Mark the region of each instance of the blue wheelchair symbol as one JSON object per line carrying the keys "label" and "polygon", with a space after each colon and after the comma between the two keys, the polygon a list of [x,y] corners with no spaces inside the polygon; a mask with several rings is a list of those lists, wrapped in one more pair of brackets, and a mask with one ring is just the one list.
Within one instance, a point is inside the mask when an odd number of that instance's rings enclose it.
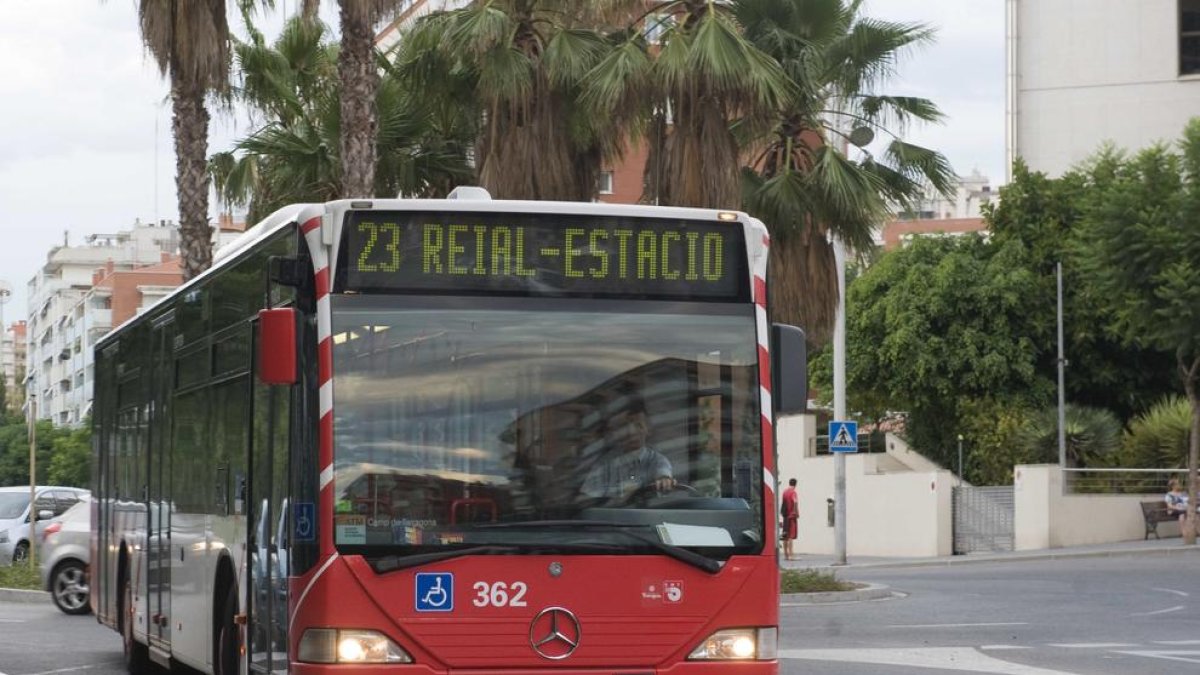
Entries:
{"label": "blue wheelchair symbol", "polygon": [[453,573],[417,573],[415,577],[415,609],[419,612],[449,612],[453,610]]}
{"label": "blue wheelchair symbol", "polygon": [[296,503],[296,509],[294,525],[294,539],[299,542],[306,542],[313,541],[314,537],[315,523],[315,512],[314,503]]}

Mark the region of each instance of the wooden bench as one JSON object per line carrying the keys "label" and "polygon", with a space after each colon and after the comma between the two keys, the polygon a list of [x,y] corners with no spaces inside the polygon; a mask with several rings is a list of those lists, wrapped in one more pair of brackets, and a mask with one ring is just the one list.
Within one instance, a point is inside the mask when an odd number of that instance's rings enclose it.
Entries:
{"label": "wooden bench", "polygon": [[1158,501],[1144,501],[1140,502],[1144,520],[1145,528],[1144,541],[1152,534],[1158,539],[1160,538],[1157,529],[1158,524],[1162,522],[1170,522],[1178,520],[1178,514],[1168,514],[1165,502],[1158,499]]}

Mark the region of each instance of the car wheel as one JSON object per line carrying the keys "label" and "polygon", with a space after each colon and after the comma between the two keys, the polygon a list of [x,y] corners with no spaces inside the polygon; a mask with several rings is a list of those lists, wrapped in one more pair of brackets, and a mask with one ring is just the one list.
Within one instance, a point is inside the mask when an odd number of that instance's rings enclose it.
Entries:
{"label": "car wheel", "polygon": [[61,612],[71,615],[87,614],[90,610],[89,601],[89,590],[84,566],[79,560],[67,560],[57,564],[50,577],[50,589],[52,600]]}
{"label": "car wheel", "polygon": [[27,563],[29,558],[29,544],[25,541],[17,542],[13,555],[13,564],[16,565]]}

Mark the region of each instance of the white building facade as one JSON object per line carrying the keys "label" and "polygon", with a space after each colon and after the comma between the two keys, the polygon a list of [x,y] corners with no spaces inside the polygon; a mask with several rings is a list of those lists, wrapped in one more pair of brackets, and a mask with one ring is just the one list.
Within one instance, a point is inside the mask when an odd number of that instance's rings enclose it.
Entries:
{"label": "white building facade", "polygon": [[110,234],[89,235],[83,246],[60,246],[50,250],[46,262],[28,284],[26,404],[33,407],[37,417],[61,426],[74,426],[82,423],[90,411],[93,371],[92,347],[96,340],[113,328],[111,303],[103,289],[93,289],[97,270],[128,270],[161,262],[164,254],[175,254],[178,249],[178,229],[174,223],[166,221],[158,224],[135,223],[131,230]]}
{"label": "white building facade", "polygon": [[1175,142],[1190,118],[1200,116],[1200,0],[1007,0],[1007,118],[1006,143],[1009,172],[1014,158],[1021,157],[1032,169],[1056,176],[1093,154],[1105,140],[1128,150],[1138,150],[1159,141]]}

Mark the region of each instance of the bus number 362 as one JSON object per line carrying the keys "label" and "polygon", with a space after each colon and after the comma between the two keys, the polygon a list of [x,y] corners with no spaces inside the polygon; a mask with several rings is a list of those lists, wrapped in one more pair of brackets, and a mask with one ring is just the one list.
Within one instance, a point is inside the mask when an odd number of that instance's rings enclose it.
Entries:
{"label": "bus number 362", "polygon": [[528,586],[523,582],[513,582],[511,586],[503,582],[490,583],[479,581],[473,585],[476,595],[472,603],[478,607],[486,607],[490,606],[501,607],[526,607],[524,598]]}

